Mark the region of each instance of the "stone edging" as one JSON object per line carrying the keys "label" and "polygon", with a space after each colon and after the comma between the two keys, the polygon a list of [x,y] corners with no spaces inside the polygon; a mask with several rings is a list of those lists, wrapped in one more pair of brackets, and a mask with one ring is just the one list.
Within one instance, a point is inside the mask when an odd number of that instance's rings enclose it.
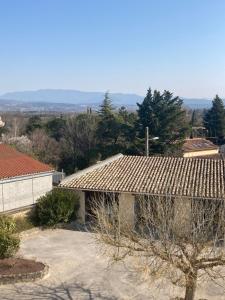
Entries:
{"label": "stone edging", "polygon": [[44,269],[36,272],[26,273],[19,274],[5,275],[0,275],[0,285],[7,284],[11,284],[21,282],[29,282],[34,281],[38,279],[42,279],[44,277],[48,274],[49,268],[47,265],[43,264],[44,265]]}

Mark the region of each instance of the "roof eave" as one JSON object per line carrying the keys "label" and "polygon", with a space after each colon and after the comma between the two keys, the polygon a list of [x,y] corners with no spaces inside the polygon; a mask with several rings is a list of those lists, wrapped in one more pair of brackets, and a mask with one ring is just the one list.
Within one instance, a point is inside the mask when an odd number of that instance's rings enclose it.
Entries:
{"label": "roof eave", "polygon": [[88,191],[93,192],[112,193],[120,193],[138,195],[147,195],[161,197],[165,196],[172,197],[176,197],[189,198],[198,199],[213,200],[211,199],[220,200],[225,200],[225,194],[224,197],[212,197],[206,196],[208,197],[202,196],[196,196],[177,194],[169,194],[171,193],[165,194],[161,194],[145,192],[134,191],[118,190],[112,190],[98,189],[84,188],[80,188],[61,186],[57,186],[57,188],[73,190],[77,191],[81,191],[88,192]]}
{"label": "roof eave", "polygon": [[34,173],[24,174],[19,175],[15,176],[7,177],[0,178],[0,182],[3,181],[18,179],[23,178],[35,176],[49,174],[49,175],[54,173],[56,171],[54,170],[49,170],[51,171],[46,171]]}

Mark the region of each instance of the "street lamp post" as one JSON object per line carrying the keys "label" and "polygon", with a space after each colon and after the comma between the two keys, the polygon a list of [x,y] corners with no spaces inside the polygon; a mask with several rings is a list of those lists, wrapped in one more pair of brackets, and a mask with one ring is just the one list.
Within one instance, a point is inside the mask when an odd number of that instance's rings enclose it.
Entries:
{"label": "street lamp post", "polygon": [[146,157],[149,157],[149,142],[150,140],[152,141],[157,140],[160,138],[158,137],[154,137],[150,139],[149,138],[149,127],[146,127],[145,134],[146,132],[145,136],[146,134],[145,143],[145,151]]}

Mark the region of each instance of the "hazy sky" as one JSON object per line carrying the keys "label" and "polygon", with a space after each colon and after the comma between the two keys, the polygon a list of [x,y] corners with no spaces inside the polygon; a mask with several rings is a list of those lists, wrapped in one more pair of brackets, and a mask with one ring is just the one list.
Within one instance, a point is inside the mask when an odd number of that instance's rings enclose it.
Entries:
{"label": "hazy sky", "polygon": [[144,95],[149,85],[154,89],[168,89],[181,96],[188,97],[211,97],[218,93],[221,97],[225,97],[225,0],[52,0],[0,0],[0,92],[22,90],[46,88],[55,88],[76,89],[92,91],[130,92]]}

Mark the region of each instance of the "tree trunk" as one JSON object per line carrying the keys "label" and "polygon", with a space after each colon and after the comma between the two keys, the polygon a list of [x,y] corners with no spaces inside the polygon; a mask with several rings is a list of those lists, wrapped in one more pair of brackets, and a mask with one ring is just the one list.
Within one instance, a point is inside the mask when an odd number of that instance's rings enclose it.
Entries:
{"label": "tree trunk", "polygon": [[186,275],[186,285],[185,298],[183,299],[188,300],[194,300],[196,288],[197,282],[197,273],[191,273]]}

